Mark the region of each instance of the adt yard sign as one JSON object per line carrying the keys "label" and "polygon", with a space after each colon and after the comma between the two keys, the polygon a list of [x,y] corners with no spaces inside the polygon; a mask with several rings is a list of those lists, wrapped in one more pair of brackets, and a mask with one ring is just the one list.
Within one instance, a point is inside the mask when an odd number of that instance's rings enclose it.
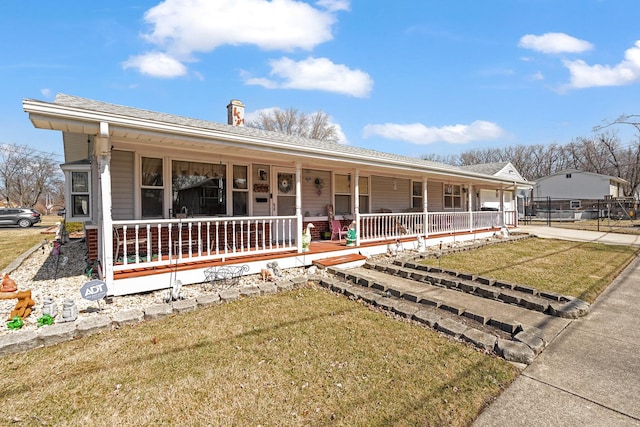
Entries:
{"label": "adt yard sign", "polygon": [[81,287],[80,291],[82,298],[92,301],[97,301],[104,298],[107,292],[107,286],[105,282],[98,280],[92,280],[87,282]]}

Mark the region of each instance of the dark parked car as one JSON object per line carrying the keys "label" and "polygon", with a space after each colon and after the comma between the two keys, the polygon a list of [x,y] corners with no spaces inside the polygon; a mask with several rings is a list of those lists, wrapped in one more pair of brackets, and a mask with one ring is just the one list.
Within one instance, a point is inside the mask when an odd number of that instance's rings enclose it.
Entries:
{"label": "dark parked car", "polygon": [[40,213],[33,209],[27,208],[0,208],[0,225],[17,225],[23,228],[29,227],[41,221],[41,217]]}

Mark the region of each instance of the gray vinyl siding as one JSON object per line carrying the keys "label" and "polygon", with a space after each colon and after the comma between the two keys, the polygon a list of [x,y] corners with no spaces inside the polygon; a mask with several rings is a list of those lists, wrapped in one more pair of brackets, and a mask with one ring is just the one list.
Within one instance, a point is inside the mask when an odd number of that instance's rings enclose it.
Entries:
{"label": "gray vinyl siding", "polygon": [[438,181],[427,181],[428,207],[428,212],[440,212],[444,211],[443,190],[443,186],[442,182]]}
{"label": "gray vinyl siding", "polygon": [[113,150],[111,157],[111,176],[112,198],[112,218],[116,220],[134,219],[134,199],[135,195],[134,180],[134,152]]}
{"label": "gray vinyl siding", "polygon": [[[411,180],[405,179],[396,179],[386,176],[371,176],[371,182],[370,191],[372,214],[383,210],[390,210],[393,212],[405,212],[410,208],[412,203],[410,190]],[[394,180],[396,184],[396,188],[394,190]]]}
{"label": "gray vinyl siding", "polygon": [[[309,170],[310,171],[303,170],[301,182],[302,205],[303,215],[312,217],[319,216],[327,216],[327,205],[332,204],[331,197],[331,172],[327,171]],[[317,179],[322,189],[316,186]]]}

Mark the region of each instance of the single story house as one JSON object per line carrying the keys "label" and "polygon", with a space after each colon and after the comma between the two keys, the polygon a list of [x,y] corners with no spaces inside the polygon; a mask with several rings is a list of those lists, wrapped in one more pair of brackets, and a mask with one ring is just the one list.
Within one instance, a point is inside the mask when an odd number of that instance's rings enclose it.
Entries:
{"label": "single story house", "polygon": [[[258,273],[270,261],[277,260],[280,267],[307,266],[319,259],[340,254],[366,254],[385,253],[393,243],[396,248],[414,247],[426,240],[436,243],[489,236],[503,227],[516,227],[518,219],[513,199],[518,190],[532,185],[517,175],[494,175],[404,156],[244,127],[244,105],[235,99],[227,106],[229,123],[223,124],[118,105],[58,93],[53,102],[25,99],[22,106],[36,128],[61,131],[64,149],[67,221],[84,221],[90,260],[98,262],[100,279],[106,282],[111,296],[168,288],[177,275],[183,284],[198,283],[211,278],[211,272],[222,266],[243,265],[247,274]],[[352,231],[350,245],[320,240],[321,235],[331,228],[331,218]],[[484,202],[497,202],[494,211],[481,211]],[[311,231],[311,247],[304,246],[302,234]]]}

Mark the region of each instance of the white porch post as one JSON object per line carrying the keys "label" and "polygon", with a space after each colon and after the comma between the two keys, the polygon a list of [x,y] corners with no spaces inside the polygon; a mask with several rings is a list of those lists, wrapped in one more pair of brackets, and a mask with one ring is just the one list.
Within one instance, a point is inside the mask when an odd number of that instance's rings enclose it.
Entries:
{"label": "white porch post", "polygon": [[301,185],[302,165],[298,162],[296,165],[296,200],[295,204],[296,226],[296,242],[298,254],[302,252],[302,236],[303,224],[301,196]]}
{"label": "white porch post", "polygon": [[472,184],[468,184],[467,191],[467,200],[468,206],[470,231],[473,232],[474,228],[473,217],[473,186]]}
{"label": "white porch post", "polygon": [[360,223],[359,200],[359,169],[356,168],[354,171],[354,216],[356,235],[356,240],[355,245],[358,246],[360,245]]}
{"label": "white porch post", "polygon": [[504,190],[502,185],[500,185],[499,194],[499,209],[501,213],[500,227],[504,227],[504,214],[505,216],[504,207]]}
{"label": "white porch post", "polygon": [[108,289],[112,287],[114,279],[114,273],[113,266],[114,260],[113,247],[111,185],[110,163],[111,155],[111,151],[109,135],[109,125],[105,122],[100,122],[100,134],[95,138],[94,150],[94,154],[98,164],[98,169],[100,173],[100,183],[99,187],[101,207],[101,215],[98,216],[99,238],[101,242],[99,258],[102,258],[104,273],[104,278]]}
{"label": "white porch post", "polygon": [[423,189],[423,204],[424,228],[423,233],[425,238],[429,237],[429,233],[428,210],[428,203],[427,196],[428,198],[427,185],[428,181],[427,177],[423,177],[423,181],[422,185]]}
{"label": "white porch post", "polygon": [[516,183],[514,181],[514,188],[513,195],[512,200],[513,198],[513,203],[515,206],[515,213],[514,224],[517,229],[518,225],[519,216],[518,207],[518,188]]}

